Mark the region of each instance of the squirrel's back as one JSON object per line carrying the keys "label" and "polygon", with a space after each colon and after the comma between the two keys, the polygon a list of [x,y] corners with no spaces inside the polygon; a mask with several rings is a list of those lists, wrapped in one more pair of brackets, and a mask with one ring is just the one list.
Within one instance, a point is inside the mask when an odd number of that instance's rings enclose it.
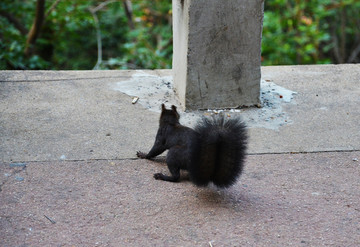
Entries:
{"label": "squirrel's back", "polygon": [[241,173],[243,168],[247,145],[247,137],[245,124],[238,118],[227,118],[221,115],[220,116],[216,116],[211,119],[205,118],[200,121],[195,128],[195,130],[199,135],[201,145],[200,152],[196,163],[192,164],[188,167],[191,179],[197,186],[206,186],[209,182],[213,182],[217,187],[228,187],[234,184]]}

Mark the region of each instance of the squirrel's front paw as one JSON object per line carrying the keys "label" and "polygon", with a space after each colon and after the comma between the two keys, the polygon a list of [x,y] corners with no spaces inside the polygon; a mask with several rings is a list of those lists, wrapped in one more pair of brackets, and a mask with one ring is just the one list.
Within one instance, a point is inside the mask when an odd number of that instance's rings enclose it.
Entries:
{"label": "squirrel's front paw", "polygon": [[161,173],[155,173],[154,176],[155,179],[158,180],[163,180],[163,176],[165,176]]}
{"label": "squirrel's front paw", "polygon": [[142,159],[145,159],[147,154],[140,151],[137,151],[136,155],[138,155],[136,156]]}

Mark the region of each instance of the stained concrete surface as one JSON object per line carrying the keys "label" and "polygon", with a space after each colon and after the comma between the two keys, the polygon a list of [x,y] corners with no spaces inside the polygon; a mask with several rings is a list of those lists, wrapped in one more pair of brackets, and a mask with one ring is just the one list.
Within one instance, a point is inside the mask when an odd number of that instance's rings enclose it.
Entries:
{"label": "stained concrete surface", "polygon": [[214,187],[198,188],[186,180],[186,173],[180,183],[170,183],[153,179],[152,174],[159,171],[167,172],[164,164],[152,161],[136,160],[57,162],[31,162],[23,164],[1,164],[0,221],[1,246],[211,246],[248,246],[360,246],[360,183],[360,163],[353,158],[360,158],[360,152],[339,152],[337,153],[283,154],[251,155],[247,158],[245,172],[237,184],[226,190],[218,190]]}
{"label": "stained concrete surface", "polygon": [[[160,171],[167,173],[167,167],[160,163],[135,159],[135,150],[147,151],[152,145],[157,128],[159,113],[140,101],[151,101],[153,96],[144,94],[136,105],[130,104],[134,95],[128,95],[116,89],[120,81],[138,81],[140,73],[145,73],[143,80],[166,84],[171,71],[59,71],[0,71],[0,242],[2,246],[288,246],[360,246],[359,214],[360,206],[360,147],[359,103],[360,97],[360,65],[328,65],[323,66],[296,66],[262,67],[263,80],[296,93],[290,101],[271,101],[268,108],[244,109],[226,114],[240,114],[248,124],[250,139],[245,171],[237,184],[227,190],[219,190],[214,187],[198,188],[185,179],[180,183],[170,183],[154,180],[152,174]],[[200,112],[181,113],[184,121],[190,125]],[[263,118],[263,110],[271,111],[273,106],[273,118]],[[275,89],[271,96],[281,98],[282,90]],[[269,128],[269,121],[273,124],[278,128]]]}

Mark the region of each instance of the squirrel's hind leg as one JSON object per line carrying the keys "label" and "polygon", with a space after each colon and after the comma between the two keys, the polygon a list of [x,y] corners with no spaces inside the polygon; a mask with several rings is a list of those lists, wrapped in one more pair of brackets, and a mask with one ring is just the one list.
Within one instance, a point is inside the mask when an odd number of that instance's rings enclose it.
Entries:
{"label": "squirrel's hind leg", "polygon": [[172,150],[170,150],[167,156],[166,162],[167,160],[167,165],[171,174],[171,176],[168,176],[161,173],[158,173],[154,174],[154,178],[158,180],[160,180],[172,182],[178,182],[180,178],[180,167],[177,163],[178,161],[172,156],[174,156]]}
{"label": "squirrel's hind leg", "polygon": [[178,182],[180,177],[180,173],[179,171],[179,176],[168,176],[161,173],[156,173],[155,172],[154,177],[156,180],[160,180],[172,182]]}
{"label": "squirrel's hind leg", "polygon": [[170,167],[168,163],[169,170],[171,174],[171,176],[168,176],[161,173],[158,173],[154,174],[154,178],[157,180],[160,180],[172,182],[178,182],[180,178],[180,168]]}

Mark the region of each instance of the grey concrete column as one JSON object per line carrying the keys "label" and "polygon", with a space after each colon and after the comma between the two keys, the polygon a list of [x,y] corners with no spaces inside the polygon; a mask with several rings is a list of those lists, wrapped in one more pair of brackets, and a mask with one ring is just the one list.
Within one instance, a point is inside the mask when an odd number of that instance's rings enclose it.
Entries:
{"label": "grey concrete column", "polygon": [[173,69],[175,90],[182,104],[188,109],[199,109],[246,106],[260,104],[261,54],[261,42],[264,0],[172,0],[173,6]]}

